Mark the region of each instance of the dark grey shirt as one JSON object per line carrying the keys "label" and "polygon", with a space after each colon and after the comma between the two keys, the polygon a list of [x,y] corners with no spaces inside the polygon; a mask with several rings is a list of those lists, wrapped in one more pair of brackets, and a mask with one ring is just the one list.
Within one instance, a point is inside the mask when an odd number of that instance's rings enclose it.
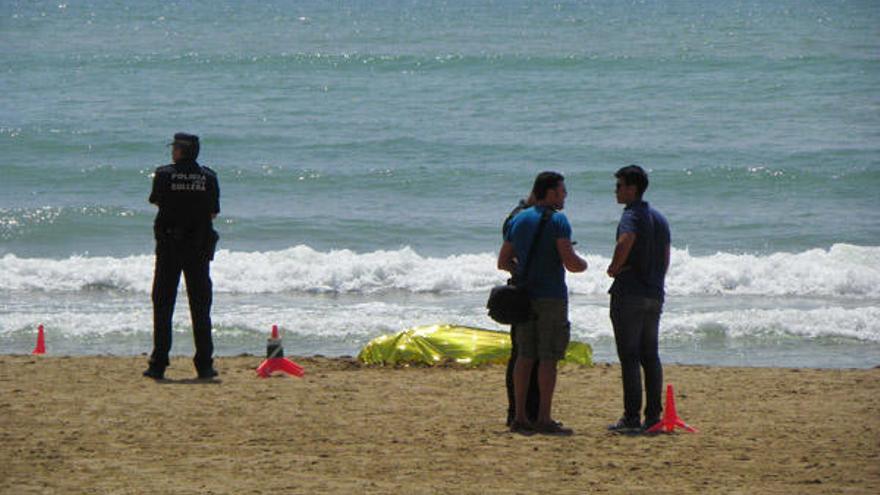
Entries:
{"label": "dark grey shirt", "polygon": [[609,291],[610,294],[618,296],[639,296],[663,301],[665,297],[666,251],[671,241],[669,224],[662,214],[643,201],[638,201],[627,206],[624,210],[617,228],[617,240],[623,233],[632,233],[636,235],[635,243],[624,265],[624,270],[617,275]]}

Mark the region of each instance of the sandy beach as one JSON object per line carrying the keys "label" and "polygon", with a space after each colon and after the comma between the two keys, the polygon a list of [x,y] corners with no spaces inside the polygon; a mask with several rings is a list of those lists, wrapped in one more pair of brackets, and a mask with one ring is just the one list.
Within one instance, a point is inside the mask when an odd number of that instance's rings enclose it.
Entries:
{"label": "sandy beach", "polygon": [[55,357],[1,356],[0,365],[0,493],[747,493],[874,493],[880,481],[880,370],[756,369],[666,366],[667,383],[675,384],[680,415],[701,433],[626,438],[607,434],[603,428],[620,413],[619,368],[602,363],[593,368],[566,367],[561,371],[556,405],[557,417],[577,432],[570,438],[512,436],[504,427],[503,367],[496,366],[477,369],[365,368],[348,359],[298,358],[307,371],[305,379],[286,377],[258,379],[254,371],[261,357],[220,358],[217,363],[222,379],[214,383],[195,383],[188,359],[175,359],[164,383],[141,378],[144,357]]}

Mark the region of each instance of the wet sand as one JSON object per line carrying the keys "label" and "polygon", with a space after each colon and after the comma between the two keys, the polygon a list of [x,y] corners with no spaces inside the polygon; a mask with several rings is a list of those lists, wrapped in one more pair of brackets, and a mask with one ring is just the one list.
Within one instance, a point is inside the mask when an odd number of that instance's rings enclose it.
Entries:
{"label": "wet sand", "polygon": [[576,430],[573,437],[517,436],[505,431],[504,367],[409,369],[364,368],[347,359],[297,359],[307,370],[306,378],[256,378],[254,370],[260,357],[221,358],[216,362],[222,378],[214,383],[195,382],[189,359],[175,359],[164,383],[141,378],[144,357],[56,357],[0,356],[0,493],[700,493],[875,493],[880,483],[880,370],[821,370],[666,366],[666,379],[676,387],[678,413],[701,432],[647,437],[623,437],[606,434],[603,427],[621,414],[619,367],[601,364],[593,368],[566,367],[561,370],[555,409],[557,418]]}

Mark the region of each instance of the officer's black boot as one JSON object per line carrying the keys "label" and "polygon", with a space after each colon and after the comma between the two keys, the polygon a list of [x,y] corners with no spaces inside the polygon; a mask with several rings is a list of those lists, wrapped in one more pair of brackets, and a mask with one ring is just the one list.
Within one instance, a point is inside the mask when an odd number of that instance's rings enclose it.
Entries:
{"label": "officer's black boot", "polygon": [[153,313],[153,349],[149,363],[149,367],[143,374],[148,377],[156,379],[164,379],[164,372],[169,363],[169,354],[172,342],[172,321],[180,274],[180,266],[176,258],[163,250],[157,250],[154,279],[152,291]]}
{"label": "officer's black boot", "polygon": [[210,316],[212,301],[212,285],[209,269],[209,260],[197,258],[188,261],[184,267],[184,272],[189,300],[195,347],[194,365],[200,379],[210,379],[218,375],[217,371],[213,368],[213,355],[212,324]]}
{"label": "officer's black boot", "polygon": [[143,372],[143,376],[146,377],[151,378],[155,380],[164,380],[164,370],[155,369],[151,366]]}

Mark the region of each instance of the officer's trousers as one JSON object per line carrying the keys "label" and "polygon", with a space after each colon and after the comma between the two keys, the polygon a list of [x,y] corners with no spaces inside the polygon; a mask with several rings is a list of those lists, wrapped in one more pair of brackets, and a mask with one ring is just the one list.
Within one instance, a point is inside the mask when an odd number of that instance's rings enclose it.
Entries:
{"label": "officer's trousers", "polygon": [[198,372],[212,370],[213,358],[212,326],[210,312],[212,301],[212,282],[210,276],[210,258],[194,255],[176,246],[163,246],[160,242],[156,250],[156,260],[152,294],[154,325],[154,346],[150,361],[150,367],[157,370],[163,370],[168,366],[169,360],[168,356],[172,345],[172,320],[181,272],[184,274],[189,302],[195,345],[194,364]]}

